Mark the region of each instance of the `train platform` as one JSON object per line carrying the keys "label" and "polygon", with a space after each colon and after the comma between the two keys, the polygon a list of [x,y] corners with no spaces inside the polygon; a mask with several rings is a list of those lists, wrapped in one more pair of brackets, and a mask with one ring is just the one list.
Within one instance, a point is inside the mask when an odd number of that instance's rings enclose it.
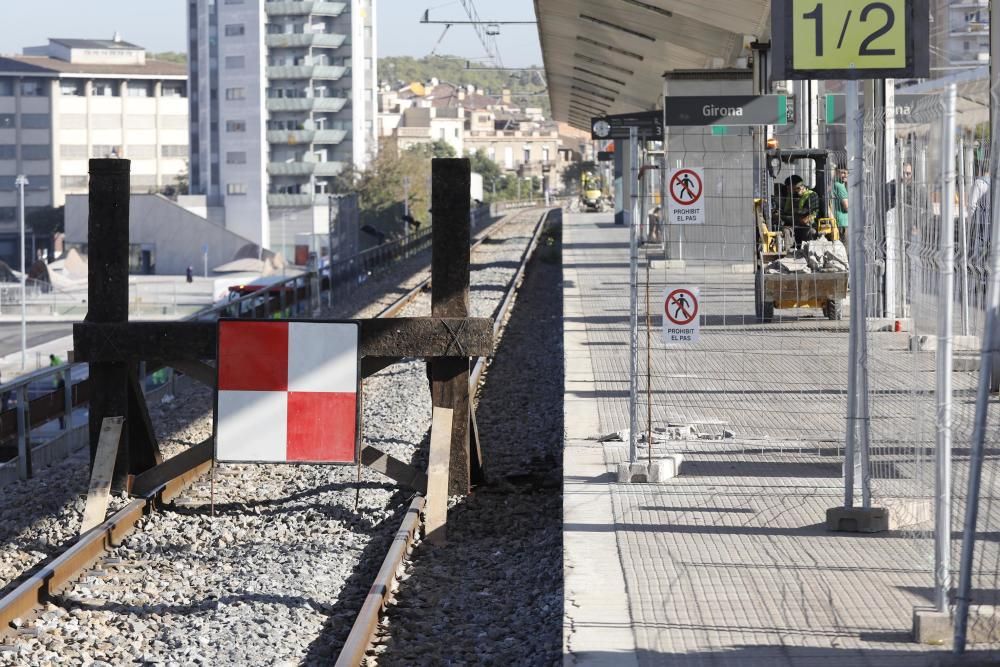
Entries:
{"label": "train platform", "polygon": [[[794,354],[761,355],[763,329],[753,319],[753,275],[733,268],[726,274],[725,290],[712,288],[721,276],[703,269],[698,273],[704,318],[700,358],[654,349],[659,377],[678,379],[656,389],[680,402],[701,400],[699,407],[732,432],[724,439],[686,438],[653,448],[655,453],[683,453],[680,476],[658,484],[616,482],[617,464],[628,459],[627,443],[599,438],[628,427],[629,371],[629,272],[627,227],[614,225],[611,214],[571,214],[564,218],[565,421],[564,484],[564,662],[575,665],[930,665],[949,658],[943,647],[917,645],[911,638],[913,608],[931,605],[928,553],[911,532],[897,531],[875,535],[827,532],[825,511],[844,502],[840,468],[847,367],[846,354],[827,354],[831,342],[846,351],[847,324],[818,318],[772,325],[796,338]],[[913,476],[897,468],[880,483],[880,492],[891,495],[896,480]],[[898,338],[887,338],[886,349],[873,351],[885,364],[900,347]],[[811,415],[807,443],[797,428],[806,414]],[[899,382],[913,375],[900,363]],[[808,363],[808,374],[795,370]]]}

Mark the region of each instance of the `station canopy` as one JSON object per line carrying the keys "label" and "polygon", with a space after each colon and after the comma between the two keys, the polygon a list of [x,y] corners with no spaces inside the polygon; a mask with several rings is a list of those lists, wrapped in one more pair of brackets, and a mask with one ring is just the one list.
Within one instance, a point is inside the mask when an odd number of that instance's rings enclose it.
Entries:
{"label": "station canopy", "polygon": [[764,0],[535,0],[535,8],[554,118],[588,130],[592,116],[656,109],[662,94],[664,73],[675,70],[718,69],[736,66],[738,58],[748,56],[748,45],[755,40],[767,41],[770,34],[770,1]]}

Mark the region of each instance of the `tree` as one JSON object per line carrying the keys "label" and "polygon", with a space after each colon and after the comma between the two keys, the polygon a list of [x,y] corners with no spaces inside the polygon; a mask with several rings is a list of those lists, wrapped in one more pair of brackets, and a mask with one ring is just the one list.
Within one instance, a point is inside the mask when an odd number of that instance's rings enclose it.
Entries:
{"label": "tree", "polygon": [[428,144],[417,144],[406,150],[424,158],[455,158],[457,154],[453,146],[443,139],[438,139]]}
{"label": "tree", "polygon": [[500,182],[502,178],[502,172],[498,164],[490,158],[484,150],[480,149],[473,154],[469,156],[471,164],[471,171],[480,174],[483,179],[483,185],[484,197],[488,200],[492,199],[494,190],[502,190],[502,185]]}

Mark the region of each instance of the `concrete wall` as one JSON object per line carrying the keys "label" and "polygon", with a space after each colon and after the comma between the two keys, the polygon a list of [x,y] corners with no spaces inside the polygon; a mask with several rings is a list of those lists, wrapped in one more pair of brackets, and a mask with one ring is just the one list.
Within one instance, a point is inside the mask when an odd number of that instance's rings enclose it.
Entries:
{"label": "concrete wall", "polygon": [[[232,260],[239,249],[252,242],[187,210],[170,200],[158,195],[132,195],[130,202],[130,243],[135,244],[149,244],[155,248],[156,273],[160,275],[183,275],[188,265],[193,266],[197,275],[202,275],[203,264],[202,245],[208,245],[208,270]],[[66,242],[73,244],[87,244],[87,226],[89,210],[89,195],[69,195],[66,204]]]}

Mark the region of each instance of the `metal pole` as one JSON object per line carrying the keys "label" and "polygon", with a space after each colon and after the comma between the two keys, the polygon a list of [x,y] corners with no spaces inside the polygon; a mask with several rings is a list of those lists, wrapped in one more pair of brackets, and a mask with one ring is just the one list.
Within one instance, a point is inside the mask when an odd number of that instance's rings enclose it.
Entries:
{"label": "metal pole", "polygon": [[18,435],[18,473],[20,479],[25,480],[32,477],[32,456],[30,430],[30,408],[28,402],[28,387],[26,383],[17,388],[17,408],[16,412]]}
{"label": "metal pole", "polygon": [[16,180],[19,194],[19,216],[20,250],[21,291],[21,369],[26,370],[26,353],[27,347],[26,324],[26,286],[25,245],[25,197],[24,190],[29,180],[23,175],[19,175]]}
{"label": "metal pole", "polygon": [[404,202],[404,230],[404,249],[403,247],[404,257],[408,257],[409,233],[409,218],[410,214],[409,199],[409,194],[410,180],[409,176],[403,176]]}
{"label": "metal pole", "polygon": [[864,126],[864,117],[859,108],[859,85],[857,81],[849,81],[844,84],[846,89],[847,155],[850,164],[849,179],[849,197],[853,222],[848,228],[848,238],[850,249],[850,298],[851,310],[849,344],[848,395],[844,472],[844,507],[849,508],[854,506],[854,492],[858,405],[858,382],[859,366],[856,359],[860,332],[863,336],[865,324],[863,290],[863,235],[864,231],[863,196],[864,163],[862,151]]}
{"label": "metal pole", "polygon": [[936,381],[936,412],[935,519],[935,566],[934,577],[936,610],[941,613],[948,611],[948,594],[950,586],[951,472],[952,333],[954,315],[954,225],[955,163],[956,85],[951,83],[946,89],[942,144],[942,184],[940,255],[941,267],[939,301]]}
{"label": "metal pole", "polygon": [[968,224],[966,176],[966,147],[964,135],[959,140],[959,158],[958,165],[959,173],[958,177],[959,215],[962,269],[961,279],[962,335],[969,335],[969,303],[968,262]]}
{"label": "metal pole", "polygon": [[[960,565],[960,577],[955,597],[956,601],[954,637],[954,653],[964,653],[966,645],[968,616],[971,592],[976,529],[978,514],[992,370],[992,363],[996,348],[1000,314],[1000,253],[995,243],[990,245],[990,263],[988,293],[985,311],[985,328],[982,344],[979,381],[977,390],[976,409],[970,457],[967,499]],[[991,193],[997,192],[1000,187],[1000,144],[997,139],[1000,128],[1000,111],[998,104],[1000,69],[997,65],[1000,54],[1000,31],[991,31],[991,143],[989,176]],[[1000,238],[1000,206],[996,206],[991,195],[991,239]],[[991,21],[994,8],[991,4]]]}
{"label": "metal pole", "polygon": [[628,149],[629,165],[623,180],[623,208],[626,215],[625,221],[629,228],[630,252],[630,388],[629,415],[630,421],[629,438],[629,461],[634,464],[637,460],[638,414],[638,306],[638,243],[637,212],[638,204],[637,189],[639,168],[638,163],[638,148],[637,129],[633,126],[629,131]]}

